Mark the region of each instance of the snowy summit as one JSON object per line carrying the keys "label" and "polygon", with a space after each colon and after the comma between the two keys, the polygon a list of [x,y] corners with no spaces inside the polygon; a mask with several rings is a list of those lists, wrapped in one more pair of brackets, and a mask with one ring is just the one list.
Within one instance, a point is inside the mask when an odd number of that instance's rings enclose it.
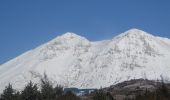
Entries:
{"label": "snowy summit", "polygon": [[141,30],[137,29],[131,29],[115,37],[110,40],[104,41],[92,42],[85,38],[74,33],[68,32],[61,36],[59,36],[45,44],[42,45],[19,56],[15,58],[0,66],[0,91],[4,89],[4,88],[9,82],[13,84],[14,88],[20,89],[24,87],[27,82],[31,80],[38,83],[40,79],[45,72],[52,81],[56,84],[60,84],[66,87],[89,88],[98,88],[108,86],[124,81],[132,79],[137,79],[141,78],[155,80],[163,78],[168,81],[170,78],[170,39],[154,36]]}

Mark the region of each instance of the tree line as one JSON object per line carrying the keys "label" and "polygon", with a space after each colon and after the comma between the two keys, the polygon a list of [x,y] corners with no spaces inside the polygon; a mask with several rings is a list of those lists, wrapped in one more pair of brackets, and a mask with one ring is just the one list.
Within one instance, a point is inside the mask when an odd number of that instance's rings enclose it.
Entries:
{"label": "tree line", "polygon": [[[48,78],[46,74],[45,73],[43,78],[41,78],[41,84],[39,88],[37,84],[36,84],[31,81],[25,86],[23,90],[19,91],[18,91],[14,89],[13,88],[11,84],[7,84],[9,85],[5,87],[5,88],[0,96],[0,100],[81,100],[83,99],[79,96],[78,96],[70,91],[69,91],[65,93],[64,94],[64,90],[62,86],[58,85],[54,87],[52,84],[52,83]],[[108,93],[103,92],[102,90],[97,90],[99,91],[96,91],[94,96],[91,98],[89,99],[96,100],[114,100],[112,96]],[[89,100],[88,97],[87,100]]]}
{"label": "tree line", "polygon": [[[116,100],[113,95],[109,92],[105,91],[102,90],[104,89],[100,89],[96,91],[93,94],[89,94],[91,95],[90,98],[87,98],[85,99],[80,96],[78,96],[70,91],[69,91],[65,93],[64,94],[64,90],[62,86],[58,85],[54,87],[52,84],[52,83],[48,78],[46,74],[44,74],[44,76],[41,80],[41,82],[40,87],[36,86],[38,85],[30,81],[23,89],[24,90],[18,91],[14,89],[13,88],[11,84],[8,84],[0,95],[0,100]],[[134,99],[126,98],[123,100],[170,100],[170,94],[169,90],[166,85],[162,82],[161,86],[158,87],[155,91],[151,92],[148,90],[147,90],[142,94],[137,94]]]}
{"label": "tree line", "polygon": [[80,100],[80,98],[71,92],[64,93],[63,88],[62,86],[58,85],[54,87],[53,86],[48,78],[46,74],[44,74],[44,76],[41,80],[41,85],[39,89],[37,85],[37,84],[34,83],[30,81],[24,88],[22,91],[18,91],[14,90],[11,84],[10,84],[4,88],[3,92],[0,96],[0,100]]}

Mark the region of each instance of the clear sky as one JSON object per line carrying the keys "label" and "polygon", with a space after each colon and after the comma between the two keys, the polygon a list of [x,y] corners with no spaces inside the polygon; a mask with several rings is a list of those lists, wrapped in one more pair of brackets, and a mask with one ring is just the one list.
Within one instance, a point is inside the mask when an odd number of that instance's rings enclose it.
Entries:
{"label": "clear sky", "polygon": [[84,36],[88,39],[94,41],[105,39],[110,39],[114,36],[131,28],[138,28],[150,33],[160,36],[170,38],[170,0],[0,0],[0,64],[1,64],[23,53],[28,50],[32,49],[66,32],[73,32],[80,35]]}

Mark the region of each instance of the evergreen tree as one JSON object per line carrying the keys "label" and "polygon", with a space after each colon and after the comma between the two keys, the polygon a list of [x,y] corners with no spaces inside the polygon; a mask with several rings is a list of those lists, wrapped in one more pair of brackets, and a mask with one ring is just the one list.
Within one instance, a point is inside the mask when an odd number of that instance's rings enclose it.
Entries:
{"label": "evergreen tree", "polygon": [[54,89],[46,74],[44,74],[44,76],[41,80],[41,96],[42,100],[52,100],[56,98],[56,96],[54,90]]}
{"label": "evergreen tree", "polygon": [[57,99],[58,97],[63,95],[64,91],[63,92],[63,87],[59,85],[57,85],[54,89],[54,93],[56,96]]}
{"label": "evergreen tree", "polygon": [[30,81],[26,86],[22,92],[21,97],[22,100],[39,100],[40,98],[40,94],[38,90],[38,88],[36,84],[34,84]]}
{"label": "evergreen tree", "polygon": [[10,83],[7,87],[6,86],[4,91],[3,89],[3,94],[2,92],[0,100],[14,100],[14,93],[15,93],[14,89],[13,89],[11,84]]}
{"label": "evergreen tree", "polygon": [[157,89],[155,95],[156,95],[156,99],[159,100],[170,100],[170,95],[169,90],[164,82],[162,80],[162,82],[161,86]]}
{"label": "evergreen tree", "polygon": [[21,94],[18,90],[14,95],[14,99],[12,100],[23,100],[21,98]]}

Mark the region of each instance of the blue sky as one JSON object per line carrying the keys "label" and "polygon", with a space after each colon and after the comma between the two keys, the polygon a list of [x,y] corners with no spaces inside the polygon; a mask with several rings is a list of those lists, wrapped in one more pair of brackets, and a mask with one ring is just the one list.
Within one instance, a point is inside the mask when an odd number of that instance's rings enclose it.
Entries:
{"label": "blue sky", "polygon": [[170,0],[0,0],[0,64],[1,64],[17,56],[50,40],[63,33],[68,32],[73,32],[86,37],[88,39],[94,41],[105,39],[110,39],[114,36],[131,28],[138,28],[158,36],[166,37],[170,38]]}

